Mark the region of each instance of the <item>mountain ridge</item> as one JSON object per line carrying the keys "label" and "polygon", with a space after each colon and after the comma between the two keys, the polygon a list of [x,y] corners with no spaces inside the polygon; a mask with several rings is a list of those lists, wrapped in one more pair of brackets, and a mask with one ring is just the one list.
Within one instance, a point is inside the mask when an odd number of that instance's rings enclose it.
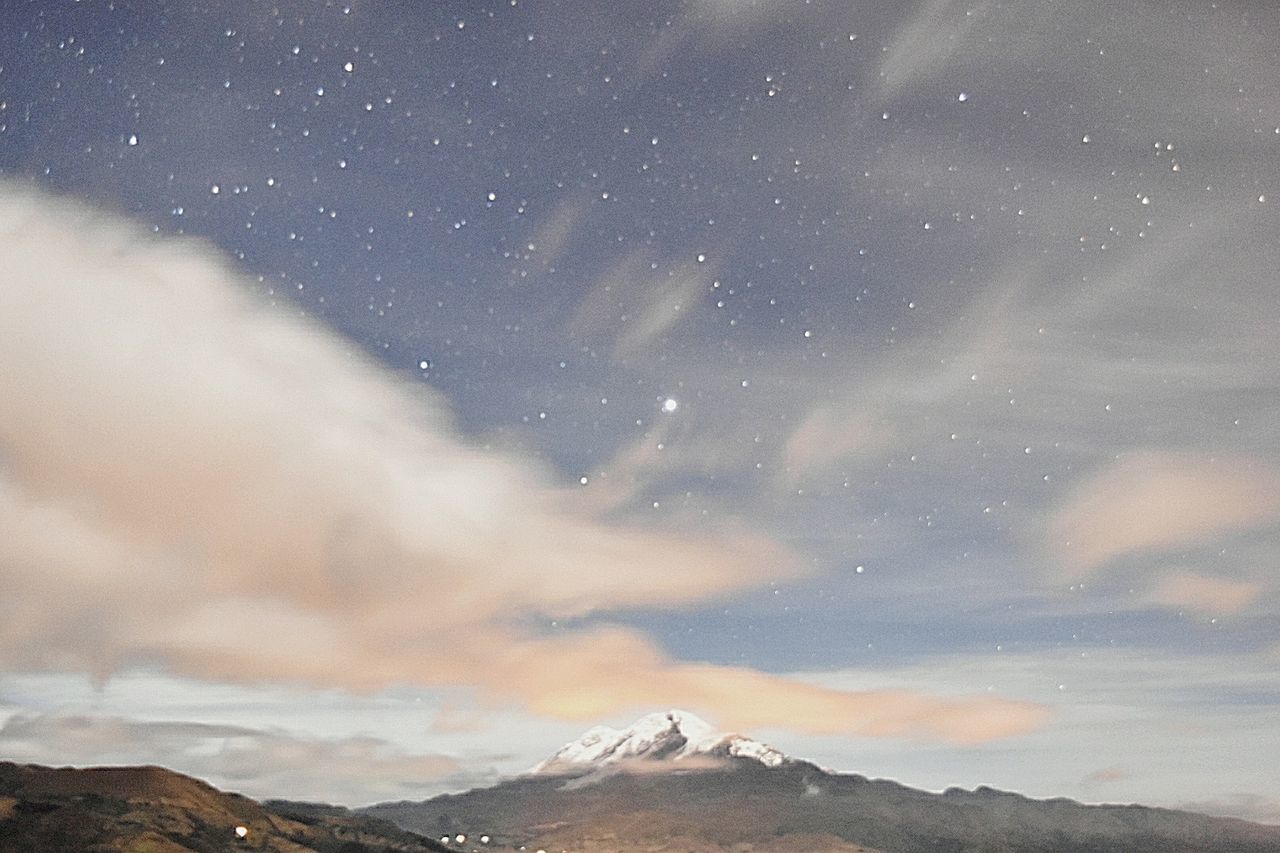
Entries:
{"label": "mountain ridge", "polygon": [[933,793],[853,773],[837,773],[775,751],[782,759],[766,763],[752,756],[717,752],[717,745],[746,737],[720,734],[685,712],[672,711],[643,718],[624,730],[597,727],[564,747],[530,772],[490,787],[413,802],[383,803],[362,810],[424,834],[442,837],[481,827],[514,847],[594,853],[664,850],[706,853],[733,851],[900,853],[1130,853],[1280,853],[1280,827],[1139,805],[1088,805],[1064,798],[1040,800],[986,786]]}
{"label": "mountain ridge", "polygon": [[1,853],[43,851],[153,851],[161,853],[247,849],[300,853],[307,850],[322,853],[386,853],[408,851],[441,851],[449,848],[386,822],[339,808],[310,809],[300,804],[261,803],[238,794],[222,791],[201,780],[159,766],[130,766],[74,768],[0,762],[0,849]]}

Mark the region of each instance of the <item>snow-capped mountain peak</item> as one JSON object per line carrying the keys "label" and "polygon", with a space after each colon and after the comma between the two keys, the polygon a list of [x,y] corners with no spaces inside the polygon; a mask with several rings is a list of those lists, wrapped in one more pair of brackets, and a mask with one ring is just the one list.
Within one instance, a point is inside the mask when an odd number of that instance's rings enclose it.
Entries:
{"label": "snow-capped mountain peak", "polygon": [[719,732],[695,715],[677,709],[645,716],[623,730],[604,726],[594,727],[577,740],[564,746],[548,759],[532,769],[532,773],[561,773],[594,769],[629,761],[680,761],[694,757],[723,758],[733,757],[749,759],[774,768],[791,759],[774,748],[740,735]]}
{"label": "snow-capped mountain peak", "polygon": [[735,757],[752,759],[770,767],[776,767],[793,759],[773,747],[750,738],[739,735],[728,735],[720,740],[712,752],[722,747],[726,754]]}

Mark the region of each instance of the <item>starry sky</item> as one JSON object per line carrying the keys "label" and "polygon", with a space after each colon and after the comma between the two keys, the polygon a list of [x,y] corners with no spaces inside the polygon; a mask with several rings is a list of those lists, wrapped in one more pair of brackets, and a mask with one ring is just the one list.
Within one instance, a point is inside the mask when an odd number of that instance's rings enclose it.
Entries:
{"label": "starry sky", "polygon": [[0,12],[0,522],[0,758],[51,763],[159,762],[247,793],[363,803],[461,789],[527,768],[588,727],[676,705],[825,765],[930,788],[987,784],[1035,795],[1182,806],[1280,823],[1280,576],[1280,64],[1280,9],[1269,3],[957,2],[863,3],[835,0],[133,2],[14,0]]}

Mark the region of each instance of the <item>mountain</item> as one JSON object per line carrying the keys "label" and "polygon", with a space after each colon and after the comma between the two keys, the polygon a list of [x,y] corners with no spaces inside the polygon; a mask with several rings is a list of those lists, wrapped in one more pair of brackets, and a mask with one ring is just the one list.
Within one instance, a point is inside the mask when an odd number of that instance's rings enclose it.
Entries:
{"label": "mountain", "polygon": [[341,808],[288,805],[268,806],[236,794],[222,792],[203,782],[160,767],[55,768],[0,762],[0,852],[9,853],[44,851],[124,851],[168,853],[246,849],[272,851],[320,851],[324,853],[380,853],[387,851],[438,851],[451,849],[375,818],[353,814]]}
{"label": "mountain", "polygon": [[1037,800],[984,787],[971,791],[955,788],[936,794],[854,774],[834,773],[741,736],[720,734],[688,713],[673,711],[646,717],[626,729],[595,728],[522,776],[491,787],[422,801],[381,804],[361,811],[435,837],[486,831],[497,843],[534,850],[627,853],[658,850],[692,853],[768,851],[863,853],[1117,853],[1135,851],[1194,853],[1280,853],[1280,827],[1135,805],[1084,805],[1067,799]]}
{"label": "mountain", "polygon": [[566,745],[530,771],[536,774],[573,774],[617,766],[625,762],[682,762],[691,766],[698,759],[736,757],[754,760],[772,768],[792,760],[774,748],[742,736],[716,732],[709,724],[688,712],[672,710],[645,716],[628,728],[619,730],[601,726],[591,729],[581,738]]}
{"label": "mountain", "polygon": [[151,853],[240,850],[319,851],[326,853],[507,850],[636,853],[640,851],[765,853],[1121,853],[1280,853],[1280,827],[1135,805],[1090,806],[1064,799],[1036,800],[984,787],[933,794],[888,781],[829,771],[745,737],[718,733],[689,713],[674,711],[645,717],[626,729],[595,728],[524,775],[489,788],[417,802],[388,803],[352,812],[342,807],[274,801],[258,802],[159,767],[60,769],[0,762],[0,851],[131,851]]}

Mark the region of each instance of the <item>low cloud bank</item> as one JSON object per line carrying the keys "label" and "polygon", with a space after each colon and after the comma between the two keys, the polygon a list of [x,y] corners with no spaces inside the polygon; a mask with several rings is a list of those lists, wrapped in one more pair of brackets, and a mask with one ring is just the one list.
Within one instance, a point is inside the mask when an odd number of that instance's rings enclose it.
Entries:
{"label": "low cloud bank", "polygon": [[174,721],[144,721],[111,716],[24,713],[11,716],[0,728],[0,749],[7,760],[61,766],[69,763],[84,766],[159,763],[232,790],[263,798],[285,796],[319,801],[355,804],[399,797],[422,796],[424,786],[433,790],[452,784],[467,784],[457,761],[449,756],[406,753],[379,739],[368,737],[320,739],[249,727]]}

